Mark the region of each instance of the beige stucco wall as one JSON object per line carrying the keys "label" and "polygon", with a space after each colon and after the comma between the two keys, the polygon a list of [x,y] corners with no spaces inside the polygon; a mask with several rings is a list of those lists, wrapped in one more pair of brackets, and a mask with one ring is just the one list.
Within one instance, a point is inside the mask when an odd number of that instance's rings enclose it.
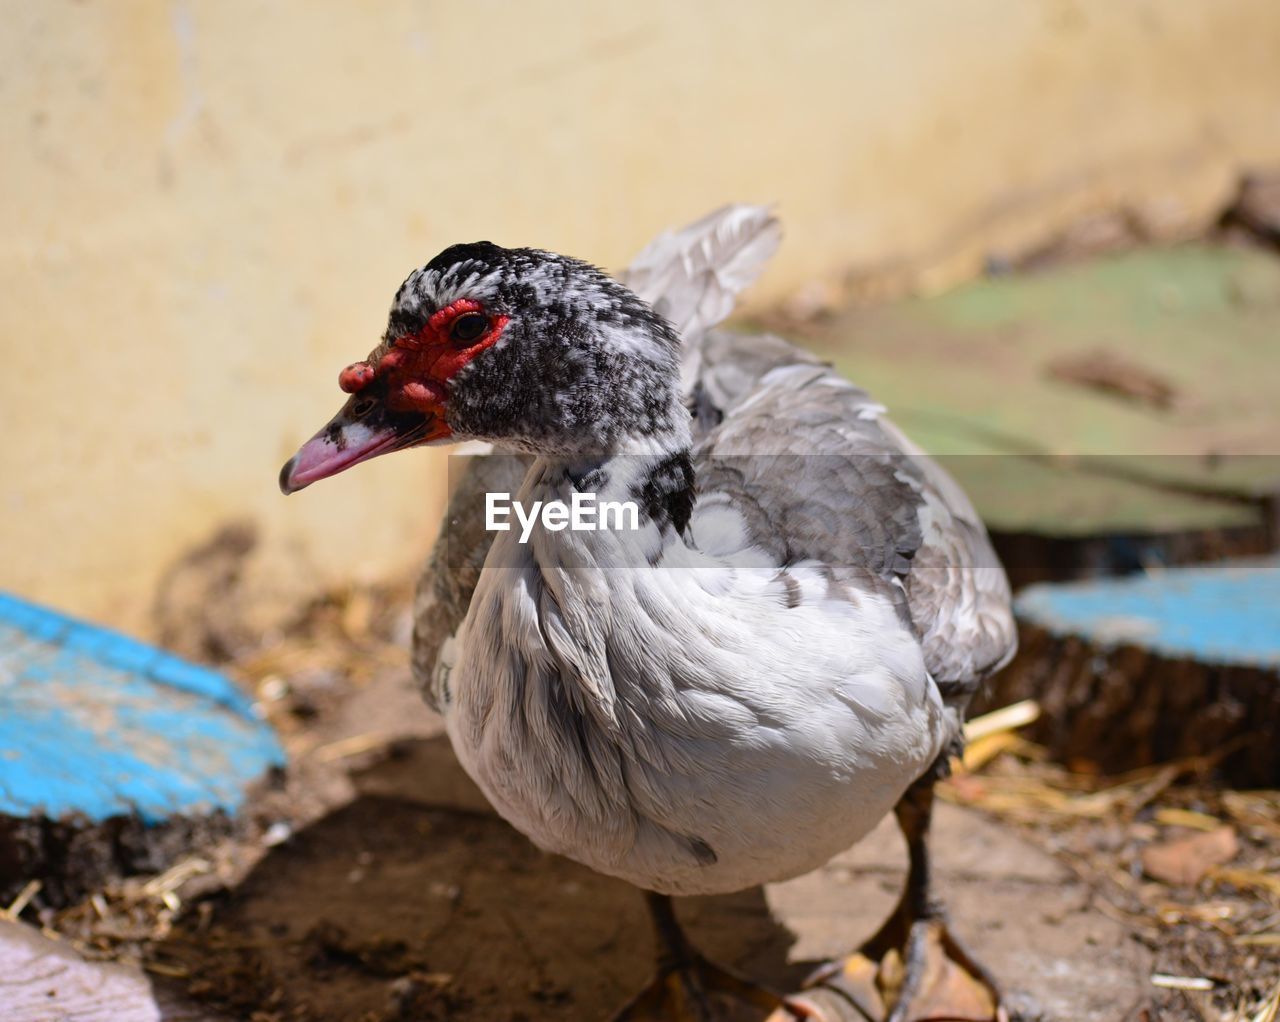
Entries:
{"label": "beige stucco wall", "polygon": [[984,249],[1023,244],[1096,203],[1127,202],[1156,217],[1193,222],[1222,201],[1239,166],[1280,161],[1280,10],[1275,0],[996,0],[644,2],[498,3],[179,0],[169,3],[2,0],[0,267],[0,412],[6,427],[0,450],[0,586],[146,633],[148,603],[161,568],[228,518],[249,516],[263,529],[254,593],[286,596],[332,580],[402,570],[423,550],[441,503],[442,457],[425,451],[383,460],[285,501],[274,488],[278,464],[337,407],[336,370],[372,346],[398,281],[446,243],[479,238],[552,247],[616,265],[658,229],[730,199],[778,201],[789,238],[761,293],[777,297],[818,276],[904,266],[935,284],[971,270]]}

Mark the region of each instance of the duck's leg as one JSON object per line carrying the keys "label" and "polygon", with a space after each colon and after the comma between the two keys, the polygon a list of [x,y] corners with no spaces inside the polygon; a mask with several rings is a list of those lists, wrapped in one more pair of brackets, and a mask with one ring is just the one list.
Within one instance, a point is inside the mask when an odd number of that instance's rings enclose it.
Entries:
{"label": "duck's leg", "polygon": [[690,944],[678,922],[670,896],[644,892],[658,946],[657,973],[650,984],[613,1016],[613,1022],[639,1022],[643,1020],[677,1020],[681,1022],[713,1022],[717,1017],[715,1002],[728,999],[760,1010],[760,1016],[775,1010],[780,1018],[804,1018],[809,1013],[792,1005],[779,994],[708,960]]}
{"label": "duck's leg", "polygon": [[811,998],[818,1017],[836,1022],[855,1019],[876,1022],[911,1022],[928,1019],[944,1019],[967,1022],[1008,1022],[995,979],[949,930],[942,906],[932,893],[928,836],[933,807],[935,775],[931,772],[911,787],[894,810],[908,847],[909,869],[904,891],[897,907],[873,937],[857,953],[819,969],[806,983],[806,999]]}

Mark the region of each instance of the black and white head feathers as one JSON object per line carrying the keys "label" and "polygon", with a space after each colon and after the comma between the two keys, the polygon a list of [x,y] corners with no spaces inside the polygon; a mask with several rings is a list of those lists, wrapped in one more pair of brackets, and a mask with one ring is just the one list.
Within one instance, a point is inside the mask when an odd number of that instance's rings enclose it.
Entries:
{"label": "black and white head feathers", "polygon": [[577,456],[645,448],[647,443],[688,428],[679,393],[680,339],[670,324],[622,284],[585,262],[533,248],[506,249],[488,242],[452,245],[407,278],[395,295],[384,344],[419,333],[437,311],[463,299],[478,302],[489,315],[508,319],[499,340],[457,371],[448,384],[447,419],[455,436],[490,440],[519,450]]}

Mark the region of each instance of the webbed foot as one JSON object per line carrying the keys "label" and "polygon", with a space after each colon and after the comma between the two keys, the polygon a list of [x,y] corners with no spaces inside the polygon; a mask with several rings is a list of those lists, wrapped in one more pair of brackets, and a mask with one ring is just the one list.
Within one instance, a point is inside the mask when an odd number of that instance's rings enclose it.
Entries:
{"label": "webbed foot", "polygon": [[[993,977],[959,941],[940,917],[934,916],[909,923],[903,944],[883,951],[872,942],[858,952],[824,966],[811,976],[796,1001],[812,1010],[818,1022],[1009,1022]],[[774,1016],[769,1022],[782,1022],[782,1016]]]}
{"label": "webbed foot", "polygon": [[768,1015],[789,1022],[808,1017],[808,1012],[776,992],[711,961],[690,945],[678,923],[669,897],[647,892],[647,900],[659,947],[658,972],[652,982],[612,1017],[612,1022],[652,1022],[659,1019],[680,1022],[725,1022],[739,1019],[754,1022]]}
{"label": "webbed foot", "polygon": [[792,1022],[806,1017],[804,1010],[793,1006],[781,995],[705,958],[691,950],[683,962],[664,963],[651,983],[613,1016],[612,1022],[653,1022],[657,1020],[674,1020],[678,1022],[724,1022],[729,1019],[761,1019],[772,1011],[777,1019]]}

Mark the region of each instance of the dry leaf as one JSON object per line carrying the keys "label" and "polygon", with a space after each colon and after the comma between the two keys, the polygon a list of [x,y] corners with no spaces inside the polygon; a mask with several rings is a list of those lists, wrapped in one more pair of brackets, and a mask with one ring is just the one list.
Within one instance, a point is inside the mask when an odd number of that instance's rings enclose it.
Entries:
{"label": "dry leaf", "polygon": [[1280,878],[1272,873],[1251,869],[1214,869],[1210,870],[1210,875],[1217,881],[1231,884],[1240,889],[1255,889],[1269,892],[1280,897]]}
{"label": "dry leaf", "polygon": [[1105,392],[1128,400],[1162,409],[1169,408],[1175,401],[1177,391],[1173,384],[1161,374],[1104,350],[1096,350],[1060,358],[1049,365],[1048,372],[1051,377],[1088,388]]}
{"label": "dry leaf", "polygon": [[1194,886],[1214,867],[1230,862],[1238,852],[1238,843],[1234,827],[1226,824],[1211,831],[1148,846],[1143,849],[1141,858],[1144,871],[1153,878],[1167,884],[1181,886]]}
{"label": "dry leaf", "polygon": [[1221,820],[1213,816],[1203,813],[1179,808],[1163,807],[1156,810],[1154,817],[1156,822],[1164,825],[1182,827],[1193,830],[1210,832],[1224,825]]}

